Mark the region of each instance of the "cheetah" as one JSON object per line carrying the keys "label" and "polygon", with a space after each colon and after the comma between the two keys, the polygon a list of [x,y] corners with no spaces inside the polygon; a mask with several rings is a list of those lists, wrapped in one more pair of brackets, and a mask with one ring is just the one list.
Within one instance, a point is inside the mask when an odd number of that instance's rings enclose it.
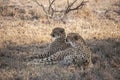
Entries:
{"label": "cheetah", "polygon": [[66,44],[65,40],[66,36],[65,29],[63,28],[57,27],[53,29],[50,35],[55,39],[49,46],[48,44],[48,47],[42,51],[43,53],[39,55],[35,55],[29,58],[34,59],[40,58],[38,59],[40,59],[48,57],[51,55],[52,55],[57,52],[63,50],[67,49],[68,48],[72,46],[70,44]]}
{"label": "cheetah", "polygon": [[80,67],[85,70],[85,69],[89,69],[93,67],[93,65],[91,57],[92,52],[88,46],[78,33],[70,33],[67,35],[66,42],[72,44],[70,45],[74,48],[74,52],[75,51],[73,56],[75,56],[71,59],[73,59],[73,64],[76,66]]}
{"label": "cheetah", "polygon": [[[40,60],[40,62],[50,62],[50,63],[54,63],[63,60],[64,59],[66,61],[66,59],[68,59],[71,55],[75,55],[74,53],[75,53],[75,51],[74,48],[71,47],[65,50],[59,51],[56,54],[54,54],[41,60]],[[81,43],[83,43],[84,45],[86,45],[86,43],[83,38],[80,36],[80,38],[79,39],[81,40]],[[67,41],[66,44],[70,44]],[[67,61],[70,62],[70,61]],[[68,56],[69,56],[69,57]],[[73,56],[72,57],[73,57]],[[70,60],[70,59],[69,60]]]}
{"label": "cheetah", "polygon": [[45,58],[44,57],[43,62],[45,61],[50,62],[57,62],[59,61],[63,64],[68,65],[72,65],[72,64],[76,66],[74,67],[79,67],[83,70],[87,69],[88,70],[93,67],[92,61],[91,58],[92,51],[90,49],[87,45],[83,38],[77,33],[70,33],[67,35],[66,42],[66,43],[70,43],[70,44],[72,47],[62,51],[57,52],[57,53],[52,55],[47,58]]}

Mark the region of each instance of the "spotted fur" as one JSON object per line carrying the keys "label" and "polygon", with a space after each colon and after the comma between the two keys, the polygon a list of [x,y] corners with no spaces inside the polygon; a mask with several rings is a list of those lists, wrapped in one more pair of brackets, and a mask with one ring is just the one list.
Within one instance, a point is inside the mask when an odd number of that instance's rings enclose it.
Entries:
{"label": "spotted fur", "polygon": [[53,63],[63,60],[66,56],[74,54],[74,49],[72,48],[68,48],[68,49],[60,51],[59,51],[56,53],[46,58],[41,59],[40,61],[43,62],[48,62]]}
{"label": "spotted fur", "polygon": [[[77,60],[75,58],[79,58],[77,57],[78,55],[77,53],[76,55],[76,50],[74,46],[72,46],[72,47],[65,50],[60,51],[55,54],[52,55],[46,58],[39,60],[42,62],[51,62],[49,63],[60,61],[63,63],[68,64],[73,63],[73,61],[77,62]],[[79,37],[79,41],[81,42],[80,46],[84,46],[85,45],[86,46],[87,45],[83,38],[80,36]],[[72,42],[69,42],[66,38],[66,43],[70,43]],[[72,34],[68,34],[68,36],[71,35],[72,37]],[[72,44],[72,45],[73,45],[74,44]],[[79,55],[80,57],[80,54]],[[82,55],[81,54],[81,56],[82,56]],[[74,57],[74,60],[73,59]],[[71,61],[72,61],[72,62],[71,63]]]}
{"label": "spotted fur", "polygon": [[43,50],[41,51],[43,52],[39,52],[43,54],[41,54],[32,56],[32,57],[29,58],[32,59],[38,59],[36,58],[40,59],[49,57],[51,55],[55,54],[56,52],[64,50],[70,47],[70,44],[65,43],[65,40],[66,36],[64,28],[56,27],[58,28],[54,28],[51,33],[50,35],[54,38],[56,39],[48,46],[48,47]]}
{"label": "spotted fur", "polygon": [[93,64],[92,63],[91,56],[92,52],[85,42],[78,33],[70,33],[67,35],[66,42],[67,42],[71,44],[71,45],[74,49],[75,53],[73,54],[76,54],[72,56],[74,56],[73,63],[74,64],[77,66],[82,67],[85,69],[87,69],[91,67],[92,67]]}

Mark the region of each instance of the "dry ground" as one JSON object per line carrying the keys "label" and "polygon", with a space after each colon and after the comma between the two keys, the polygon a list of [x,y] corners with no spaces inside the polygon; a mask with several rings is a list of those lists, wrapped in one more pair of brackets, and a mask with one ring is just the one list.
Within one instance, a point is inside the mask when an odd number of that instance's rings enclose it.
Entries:
{"label": "dry ground", "polygon": [[[45,17],[42,10],[41,9],[36,3],[31,0],[0,0],[0,80],[120,80],[120,1],[118,0],[89,0],[89,3],[81,10],[75,11],[69,14],[66,20],[66,24],[61,23],[63,22],[50,20],[50,24],[48,21]],[[58,64],[54,65],[45,65],[41,64],[33,65],[27,65],[25,58],[30,55],[36,54],[40,54],[41,49],[51,42],[53,40],[52,39],[49,34],[50,34],[51,30],[56,27],[61,27],[65,28],[66,32],[66,33],[73,32],[78,32],[86,41],[91,48],[93,52],[93,55],[92,60],[93,58],[94,67],[91,71],[83,73],[80,72],[79,69],[73,70],[73,68],[69,68],[65,66],[62,66]],[[66,5],[65,4],[65,0],[61,0],[58,5],[58,1],[56,3],[60,9],[62,4]],[[42,2],[47,5],[46,0]],[[64,7],[63,5],[62,8]]]}

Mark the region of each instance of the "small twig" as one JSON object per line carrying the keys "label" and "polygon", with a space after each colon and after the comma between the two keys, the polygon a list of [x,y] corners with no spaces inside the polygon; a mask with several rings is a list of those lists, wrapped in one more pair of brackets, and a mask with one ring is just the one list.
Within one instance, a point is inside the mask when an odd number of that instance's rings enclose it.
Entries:
{"label": "small twig", "polygon": [[[71,8],[72,6],[69,7],[68,5],[69,9],[68,7],[65,13],[66,13],[66,14],[70,12],[71,11],[80,9],[89,1],[85,1],[83,0],[81,3],[74,8]],[[73,6],[73,3],[74,3],[78,0],[76,0],[72,3]]]}
{"label": "small twig", "polygon": [[50,9],[55,10],[52,8],[52,4],[56,1],[54,0],[52,2],[49,0],[49,7],[48,12],[50,12]]}
{"label": "small twig", "polygon": [[47,12],[44,6],[41,4],[36,0],[34,0],[38,5],[42,7],[42,8],[45,13],[46,15],[47,13]]}

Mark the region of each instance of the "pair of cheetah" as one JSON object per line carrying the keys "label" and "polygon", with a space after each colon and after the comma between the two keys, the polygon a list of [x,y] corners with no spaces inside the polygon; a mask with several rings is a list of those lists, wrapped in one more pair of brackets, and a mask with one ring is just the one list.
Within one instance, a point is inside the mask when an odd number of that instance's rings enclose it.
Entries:
{"label": "pair of cheetah", "polygon": [[39,56],[41,62],[52,62],[52,63],[60,61],[64,63],[65,64],[72,64],[78,67],[80,67],[84,69],[87,69],[92,67],[91,55],[92,53],[90,49],[87,45],[83,38],[77,33],[69,33],[66,38],[65,30],[62,28],[56,27],[58,28],[54,28],[52,31],[51,35],[54,39],[55,37],[55,39],[49,46],[48,52],[46,53],[44,53],[40,55]]}

